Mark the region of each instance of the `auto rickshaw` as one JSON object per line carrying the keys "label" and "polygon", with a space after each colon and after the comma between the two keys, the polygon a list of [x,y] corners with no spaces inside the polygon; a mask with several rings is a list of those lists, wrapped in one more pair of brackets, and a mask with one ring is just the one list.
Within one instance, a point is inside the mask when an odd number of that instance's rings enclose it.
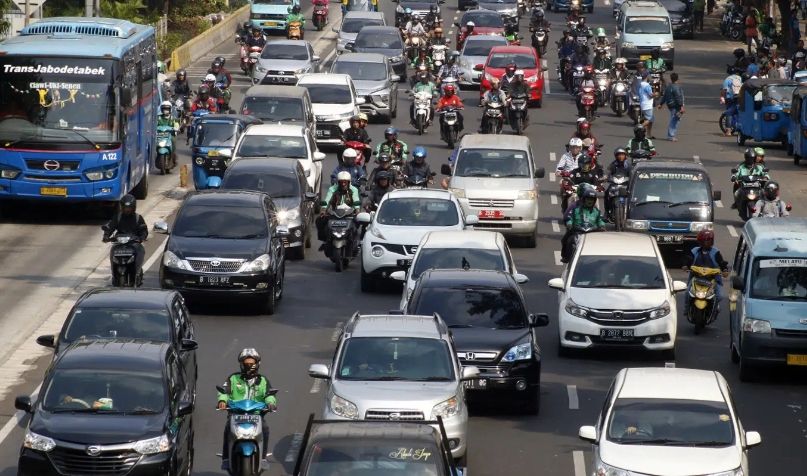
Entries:
{"label": "auto rickshaw", "polygon": [[746,81],[743,85],[739,94],[738,109],[738,117],[735,131],[738,145],[744,146],[746,141],[750,139],[759,142],[765,141],[774,142],[780,142],[785,149],[788,144],[788,134],[790,107],[793,91],[799,85],[795,81],[775,79],[762,79],[754,78]]}
{"label": "auto rickshaw", "polygon": [[228,163],[233,153],[233,149],[238,139],[247,127],[254,124],[261,124],[262,121],[252,116],[233,114],[212,114],[195,118],[193,125],[191,150],[192,154],[193,176],[196,191],[211,188],[217,188],[220,184]]}
{"label": "auto rickshaw", "polygon": [[807,86],[800,86],[793,91],[789,119],[788,142],[788,154],[793,155],[794,164],[798,165],[802,157],[807,157]]}

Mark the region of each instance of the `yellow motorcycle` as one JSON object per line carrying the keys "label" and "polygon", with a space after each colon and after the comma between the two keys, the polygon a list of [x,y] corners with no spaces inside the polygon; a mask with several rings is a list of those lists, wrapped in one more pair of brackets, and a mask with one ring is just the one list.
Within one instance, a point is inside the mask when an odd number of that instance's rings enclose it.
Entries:
{"label": "yellow motorcycle", "polygon": [[292,21],[288,23],[287,39],[293,39],[298,40],[302,39],[302,21]]}
{"label": "yellow motorcycle", "polygon": [[721,274],[721,270],[716,268],[697,266],[691,266],[689,269],[692,274],[689,284],[688,291],[688,305],[686,311],[686,315],[689,322],[695,325],[695,334],[699,334],[705,326],[709,324],[715,320],[719,310],[718,302],[716,298],[718,285],[717,279]]}

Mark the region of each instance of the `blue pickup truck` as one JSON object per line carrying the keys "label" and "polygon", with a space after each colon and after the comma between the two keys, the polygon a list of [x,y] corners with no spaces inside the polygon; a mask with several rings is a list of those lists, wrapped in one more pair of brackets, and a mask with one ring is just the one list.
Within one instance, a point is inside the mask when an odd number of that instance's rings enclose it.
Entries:
{"label": "blue pickup truck", "polygon": [[299,5],[299,0],[251,0],[250,16],[250,20],[253,26],[260,28],[266,32],[273,30],[285,31],[286,27],[286,19],[290,9],[295,5]]}

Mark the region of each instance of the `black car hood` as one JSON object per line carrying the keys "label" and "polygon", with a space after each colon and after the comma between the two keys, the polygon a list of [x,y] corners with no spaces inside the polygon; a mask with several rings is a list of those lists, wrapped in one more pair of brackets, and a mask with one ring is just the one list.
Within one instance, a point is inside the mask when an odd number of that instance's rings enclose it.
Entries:
{"label": "black car hood", "polygon": [[230,239],[190,238],[171,235],[169,242],[168,250],[176,254],[181,259],[186,259],[189,257],[208,258],[213,257],[220,258],[243,259],[251,260],[267,252],[267,239],[236,240]]}
{"label": "black car hood", "polygon": [[[637,220],[658,220],[681,221],[689,222],[696,221],[712,221],[712,210],[710,205],[687,204],[670,207],[667,203],[660,202],[658,203],[649,203],[639,206],[632,205],[627,218]],[[705,208],[707,211],[705,215],[701,212]]]}
{"label": "black car hood", "polygon": [[432,6],[436,6],[436,3],[426,2],[407,2],[404,4],[404,8],[409,8],[414,11],[429,11]]}
{"label": "black car hood", "polygon": [[457,350],[461,352],[470,351],[485,351],[503,353],[510,349],[513,346],[526,340],[530,332],[529,328],[524,328],[518,329],[501,329],[479,328],[451,328]]}
{"label": "black car hood", "polygon": [[278,210],[288,210],[292,209],[299,208],[301,203],[301,197],[280,197],[278,198],[273,198],[273,202],[274,202]]}
{"label": "black car hood", "polygon": [[376,53],[381,54],[389,58],[397,56],[401,56],[403,53],[401,49],[386,48],[366,47],[357,47],[354,51],[358,53]]}
{"label": "black car hood", "polygon": [[30,431],[62,441],[80,444],[88,444],[105,445],[125,443],[159,436],[166,432],[166,419],[163,414],[147,415],[125,415],[70,413],[52,413],[40,410],[33,416],[30,426]]}

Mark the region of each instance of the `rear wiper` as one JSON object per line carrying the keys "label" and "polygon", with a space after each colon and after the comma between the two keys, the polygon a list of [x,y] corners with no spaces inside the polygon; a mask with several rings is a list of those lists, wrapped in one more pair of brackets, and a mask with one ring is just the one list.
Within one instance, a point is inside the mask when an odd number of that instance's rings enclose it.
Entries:
{"label": "rear wiper", "polygon": [[261,233],[262,234],[250,234],[241,236],[231,237],[231,239],[252,239],[261,238],[265,237],[265,234]]}
{"label": "rear wiper", "polygon": [[640,206],[648,204],[672,204],[672,202],[659,200],[655,200],[657,201],[645,201],[634,204],[634,206]]}

